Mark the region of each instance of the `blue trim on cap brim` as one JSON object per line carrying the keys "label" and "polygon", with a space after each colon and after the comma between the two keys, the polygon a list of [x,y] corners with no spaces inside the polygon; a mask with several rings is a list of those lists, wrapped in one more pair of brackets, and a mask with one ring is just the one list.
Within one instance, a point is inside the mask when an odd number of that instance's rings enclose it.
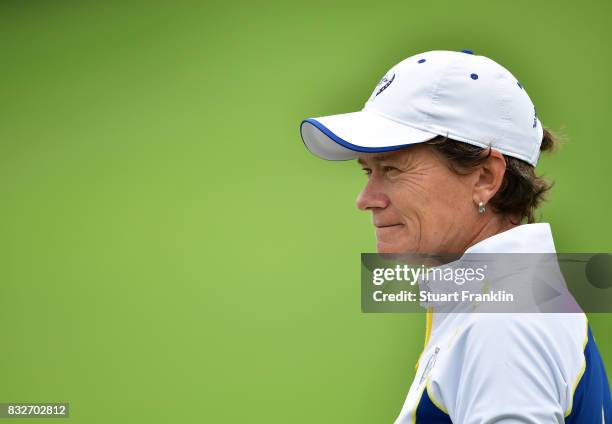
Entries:
{"label": "blue trim on cap brim", "polygon": [[375,153],[398,150],[418,143],[406,144],[402,145],[379,147],[367,147],[355,145],[339,137],[318,121],[313,118],[309,118],[302,121],[300,125],[300,135],[305,146],[310,150],[304,140],[302,133],[302,125],[307,122],[313,125],[322,132],[329,138],[343,147],[350,150],[363,153]]}

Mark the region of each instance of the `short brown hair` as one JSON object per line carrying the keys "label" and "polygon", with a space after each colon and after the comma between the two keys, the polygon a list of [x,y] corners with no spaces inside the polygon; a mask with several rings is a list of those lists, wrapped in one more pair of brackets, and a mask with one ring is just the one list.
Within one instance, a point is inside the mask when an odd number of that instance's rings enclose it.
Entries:
{"label": "short brown hair", "polygon": [[[520,159],[505,155],[506,169],[502,183],[498,191],[489,202],[494,211],[507,216],[520,216],[520,222],[525,218],[529,224],[535,222],[534,213],[554,184],[536,175],[534,166]],[[458,174],[463,174],[480,165],[490,156],[491,148],[483,148],[462,142],[456,141],[446,137],[440,136],[427,142],[448,161],[451,169]],[[540,151],[553,151],[559,143],[556,136],[545,128],[541,145]]]}

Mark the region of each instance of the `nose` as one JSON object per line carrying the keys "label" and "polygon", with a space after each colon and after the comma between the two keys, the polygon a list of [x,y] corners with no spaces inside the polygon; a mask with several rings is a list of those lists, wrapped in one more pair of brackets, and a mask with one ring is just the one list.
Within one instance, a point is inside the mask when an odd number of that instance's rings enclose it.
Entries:
{"label": "nose", "polygon": [[385,208],[389,205],[390,201],[388,197],[383,191],[380,183],[376,177],[370,176],[366,185],[357,198],[356,203],[357,208],[364,211],[376,208]]}

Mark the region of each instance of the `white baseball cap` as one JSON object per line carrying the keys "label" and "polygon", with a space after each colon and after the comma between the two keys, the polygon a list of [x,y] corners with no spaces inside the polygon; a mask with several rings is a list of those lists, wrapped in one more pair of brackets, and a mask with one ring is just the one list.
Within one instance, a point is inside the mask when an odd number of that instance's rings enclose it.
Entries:
{"label": "white baseball cap", "polygon": [[485,148],[491,147],[506,155],[518,158],[535,166],[539,156],[543,130],[534,106],[522,85],[507,69],[490,59],[465,50],[461,52],[445,51],[431,51],[409,57],[391,68],[378,84],[361,111],[306,119],[302,121],[300,128],[302,138],[309,151],[326,160],[346,160],[356,158],[359,153],[370,153],[396,150],[441,136]]}

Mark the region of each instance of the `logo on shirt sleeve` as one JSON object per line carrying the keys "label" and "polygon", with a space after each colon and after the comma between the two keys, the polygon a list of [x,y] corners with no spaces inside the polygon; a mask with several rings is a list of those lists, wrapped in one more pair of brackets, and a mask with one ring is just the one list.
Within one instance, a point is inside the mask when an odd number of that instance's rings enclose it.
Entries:
{"label": "logo on shirt sleeve", "polygon": [[419,382],[419,386],[422,385],[427,378],[429,374],[433,368],[435,364],[440,348],[436,346],[434,353],[430,356],[424,369]]}

